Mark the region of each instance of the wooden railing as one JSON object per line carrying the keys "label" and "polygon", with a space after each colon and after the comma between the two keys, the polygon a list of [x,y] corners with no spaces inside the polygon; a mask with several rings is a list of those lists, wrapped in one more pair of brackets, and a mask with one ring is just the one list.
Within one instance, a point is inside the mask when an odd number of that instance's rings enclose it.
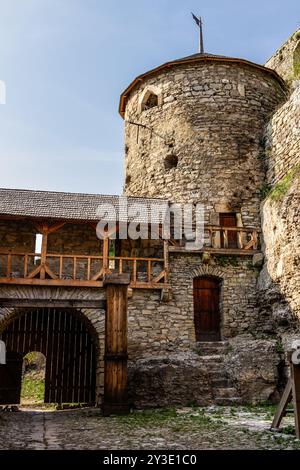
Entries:
{"label": "wooden railing", "polygon": [[[260,231],[258,229],[250,227],[229,227],[206,225],[204,228],[204,242],[203,247],[198,251],[206,251],[215,253],[236,254],[246,255],[252,252],[259,250],[259,235]],[[186,244],[185,240],[175,241],[170,245],[169,252],[176,251],[186,251]]]}
{"label": "wooden railing", "polygon": [[125,273],[129,273],[131,278],[131,286],[137,288],[156,288],[161,289],[167,286],[168,280],[168,269],[164,259],[154,258],[118,257],[108,257],[105,259],[101,256],[65,254],[46,254],[45,259],[42,259],[41,254],[35,253],[17,253],[12,251],[6,252],[0,252],[0,284],[24,284],[82,286],[101,286],[102,284],[104,275],[112,272]]}

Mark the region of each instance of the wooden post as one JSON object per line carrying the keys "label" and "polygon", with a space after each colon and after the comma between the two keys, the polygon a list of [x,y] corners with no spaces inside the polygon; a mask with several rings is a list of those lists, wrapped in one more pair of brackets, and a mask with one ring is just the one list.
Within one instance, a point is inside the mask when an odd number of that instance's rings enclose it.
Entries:
{"label": "wooden post", "polygon": [[[296,354],[296,359],[292,357],[295,350],[288,353],[288,359],[290,363],[290,370],[291,374],[281,399],[279,405],[272,423],[271,430],[279,430],[280,425],[282,420],[286,413],[287,407],[290,401],[293,400],[294,413],[295,421],[295,432],[298,439],[300,438],[300,370],[299,355]],[[296,351],[297,354],[297,348]]]}
{"label": "wooden post", "polygon": [[291,363],[291,370],[292,388],[293,404],[294,408],[295,424],[295,430],[297,438],[300,439],[300,364],[296,364],[292,362]]}
{"label": "wooden post", "polygon": [[45,279],[46,270],[45,270],[47,254],[48,231],[48,227],[45,225],[44,225],[42,231],[42,236],[41,255],[41,260],[40,265],[41,263],[40,277],[41,279]]}
{"label": "wooden post", "polygon": [[109,259],[108,261],[109,253],[109,239],[110,238],[106,237],[104,238],[103,239],[103,271],[104,275],[108,273],[109,269]]}
{"label": "wooden post", "polygon": [[169,275],[169,247],[168,240],[164,240],[164,265],[165,277],[164,282],[167,283],[168,283]]}
{"label": "wooden post", "polygon": [[105,321],[105,363],[103,412],[104,416],[108,416],[112,414],[127,414],[129,410],[127,391],[127,292],[130,282],[130,277],[126,274],[110,274],[105,276],[103,284],[106,288],[107,296],[107,307]]}

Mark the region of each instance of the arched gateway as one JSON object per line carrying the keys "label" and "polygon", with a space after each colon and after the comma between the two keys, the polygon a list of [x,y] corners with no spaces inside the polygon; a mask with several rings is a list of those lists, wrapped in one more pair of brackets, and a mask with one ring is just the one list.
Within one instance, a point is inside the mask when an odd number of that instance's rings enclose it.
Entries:
{"label": "arched gateway", "polygon": [[0,383],[0,403],[20,403],[22,367],[23,358],[29,351],[38,351],[46,355],[45,403],[75,403],[79,402],[93,404],[96,399],[96,370],[97,338],[92,326],[85,316],[77,309],[62,309],[44,307],[32,309],[21,308],[14,317],[5,327],[0,337],[5,342],[7,350],[7,365],[2,367]]}

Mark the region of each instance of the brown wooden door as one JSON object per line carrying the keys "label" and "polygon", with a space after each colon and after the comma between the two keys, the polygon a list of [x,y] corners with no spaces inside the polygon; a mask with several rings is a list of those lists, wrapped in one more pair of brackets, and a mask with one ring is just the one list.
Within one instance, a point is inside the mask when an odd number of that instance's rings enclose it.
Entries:
{"label": "brown wooden door", "polygon": [[193,283],[194,301],[194,315],[196,339],[198,341],[220,341],[220,316],[219,301],[220,283],[217,279],[206,277],[201,278],[195,278]]}
{"label": "brown wooden door", "polygon": [[0,365],[0,405],[7,404],[20,404],[21,389],[22,371],[22,366],[23,360],[22,355],[14,352],[7,352],[6,357],[6,365]]}
{"label": "brown wooden door", "polygon": [[[227,234],[227,241],[228,239],[227,245],[225,239],[224,234],[225,233],[221,232],[221,247],[224,248],[237,248],[237,232],[233,231],[228,231]],[[236,215],[235,213],[221,213],[219,214],[220,226],[223,227],[235,227],[237,226]]]}

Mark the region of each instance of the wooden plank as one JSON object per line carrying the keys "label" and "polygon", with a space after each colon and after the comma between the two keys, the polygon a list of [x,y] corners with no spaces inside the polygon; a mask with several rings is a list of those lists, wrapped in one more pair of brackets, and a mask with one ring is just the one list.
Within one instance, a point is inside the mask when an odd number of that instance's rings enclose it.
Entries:
{"label": "wooden plank", "polygon": [[165,278],[164,276],[165,282],[168,282],[169,272],[169,245],[167,240],[164,240],[164,266]]}
{"label": "wooden plank", "polygon": [[259,250],[229,249],[231,248],[225,249],[227,248],[214,248],[206,247],[206,246],[199,250],[188,250],[184,247],[173,246],[169,246],[169,252],[172,253],[187,253],[185,254],[201,253],[206,252],[215,254],[226,255],[236,255],[253,256],[253,254],[261,252]]}
{"label": "wooden plank", "polygon": [[295,429],[296,435],[299,440],[300,436],[300,364],[295,364],[291,361],[291,368],[292,388],[292,392],[294,409],[295,423]]}
{"label": "wooden plank", "polygon": [[7,263],[7,277],[11,277],[12,269],[12,255],[10,254],[8,254]]}
{"label": "wooden plank", "polygon": [[289,379],[286,386],[278,406],[271,426],[271,429],[279,429],[282,419],[285,415],[287,407],[290,402],[292,398],[292,381],[290,377]]}
{"label": "wooden plank", "polygon": [[119,275],[107,276],[105,280],[105,284],[107,292],[107,309],[105,319],[105,364],[103,414],[107,416],[113,413],[123,414],[129,412],[127,392],[127,296],[127,291],[130,281],[129,276]]}

